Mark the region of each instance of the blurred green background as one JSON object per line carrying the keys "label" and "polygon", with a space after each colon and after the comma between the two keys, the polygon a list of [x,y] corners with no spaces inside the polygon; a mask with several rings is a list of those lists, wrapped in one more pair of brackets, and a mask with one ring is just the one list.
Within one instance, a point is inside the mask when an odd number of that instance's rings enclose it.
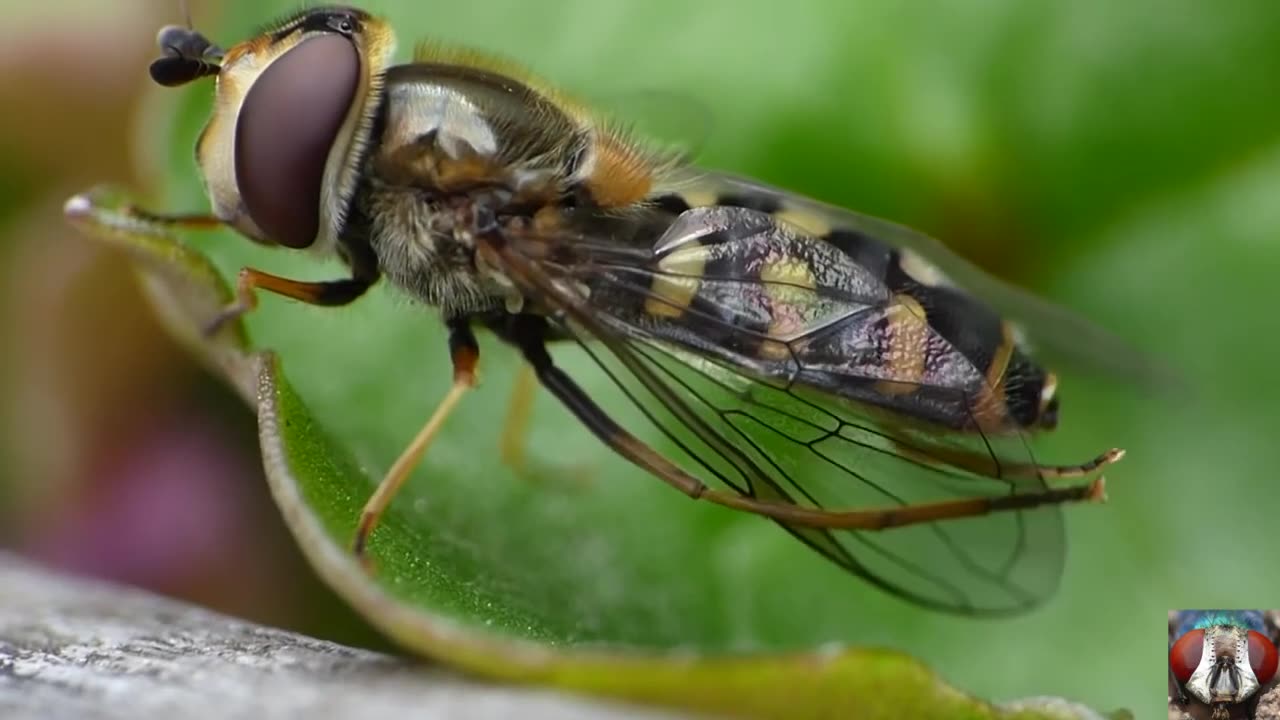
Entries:
{"label": "blurred green background", "polygon": [[[1211,3],[1182,0],[1043,2],[1033,0],[676,2],[474,0],[468,3],[368,2],[396,23],[403,58],[419,36],[500,51],[586,98],[657,89],[693,99],[712,114],[700,161],[927,230],[995,273],[1069,306],[1184,371],[1189,388],[1160,397],[1063,370],[1063,427],[1042,444],[1042,458],[1077,458],[1116,444],[1131,452],[1110,474],[1110,504],[1069,510],[1070,553],[1061,591],[1046,607],[1016,621],[982,622],[924,614],[833,576],[830,593],[848,594],[850,621],[839,641],[897,647],[928,661],[958,687],[995,699],[1055,693],[1104,709],[1127,705],[1144,718],[1160,711],[1167,608],[1277,605],[1280,583],[1267,571],[1277,503],[1269,486],[1280,459],[1274,272],[1280,261],[1280,3],[1264,0]],[[308,574],[277,518],[262,484],[250,415],[164,336],[135,290],[125,264],[71,232],[58,213],[66,195],[103,180],[156,189],[178,165],[189,201],[193,168],[185,152],[171,161],[156,89],[145,80],[155,28],[181,19],[175,2],[6,2],[7,22],[0,29],[0,264],[0,376],[4,429],[0,451],[0,540],[51,564],[145,585],[232,612],[353,642],[380,643]],[[271,17],[258,3],[190,3],[198,26],[227,28],[226,45]],[[780,585],[769,604],[793,603],[797,623],[810,611]],[[307,314],[333,333],[344,321]]]}

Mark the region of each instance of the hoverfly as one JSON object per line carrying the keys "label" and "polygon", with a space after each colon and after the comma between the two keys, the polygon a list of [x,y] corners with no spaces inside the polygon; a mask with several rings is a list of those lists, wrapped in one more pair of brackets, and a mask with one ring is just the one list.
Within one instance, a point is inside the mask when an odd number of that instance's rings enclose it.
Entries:
{"label": "hoverfly", "polygon": [[1194,702],[1208,708],[1210,717],[1223,720],[1234,717],[1252,718],[1263,688],[1275,679],[1280,657],[1275,644],[1280,632],[1259,610],[1188,610],[1171,613],[1169,663],[1171,697],[1182,707]]}
{"label": "hoverfly", "polygon": [[[1104,498],[1099,469],[1122,457],[1116,449],[1076,465],[1041,465],[1028,451],[1028,435],[1057,425],[1057,378],[1034,361],[1021,332],[995,308],[1017,306],[1034,331],[1037,317],[1059,321],[1058,311],[989,279],[924,235],[745,179],[697,169],[670,153],[652,150],[519,69],[478,55],[422,46],[409,64],[391,64],[394,39],[388,23],[356,8],[308,8],[224,52],[192,29],[169,27],[158,36],[164,55],[151,66],[152,79],[168,87],[215,76],[217,102],[195,150],[212,207],[211,216],[145,216],[180,228],[226,225],[256,242],[338,256],[351,274],[328,282],[302,282],[246,267],[238,276],[236,299],[211,323],[210,332],[256,307],[258,289],[317,305],[351,304],[383,277],[418,301],[438,309],[449,333],[454,384],[367,502],[354,533],[353,551],[362,557],[381,515],[452,411],[473,385],[479,352],[473,329],[486,329],[519,351],[539,383],[610,449],[690,497],[770,518],[832,562],[889,592],[928,607],[967,614],[1007,613],[1031,607],[1055,589],[1064,562],[1060,504]],[[662,455],[613,418],[548,352],[552,344],[579,345],[674,450]]]}

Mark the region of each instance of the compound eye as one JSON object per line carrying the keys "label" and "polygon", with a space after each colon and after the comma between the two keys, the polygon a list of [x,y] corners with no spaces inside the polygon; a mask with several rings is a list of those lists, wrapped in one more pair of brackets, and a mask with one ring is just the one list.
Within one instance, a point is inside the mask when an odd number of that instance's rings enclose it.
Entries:
{"label": "compound eye", "polygon": [[1186,683],[1199,665],[1203,654],[1204,636],[1204,629],[1195,629],[1184,634],[1176,641],[1170,650],[1169,657],[1169,662],[1171,670],[1180,683]]}
{"label": "compound eye", "polygon": [[1275,645],[1265,636],[1255,631],[1249,631],[1248,638],[1248,648],[1250,664],[1256,678],[1261,685],[1270,681],[1276,672],[1278,663],[1280,663]]}
{"label": "compound eye", "polygon": [[326,161],[355,97],[359,81],[360,59],[351,40],[333,33],[307,38],[272,62],[256,80],[246,96],[237,121],[235,148],[236,181],[249,216],[270,240],[291,248],[305,248],[314,243],[318,232],[322,184]]}

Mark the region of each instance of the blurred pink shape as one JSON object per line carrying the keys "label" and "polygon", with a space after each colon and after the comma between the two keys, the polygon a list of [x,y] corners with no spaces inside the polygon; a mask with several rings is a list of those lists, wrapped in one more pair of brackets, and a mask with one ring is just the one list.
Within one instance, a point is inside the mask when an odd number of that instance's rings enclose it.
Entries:
{"label": "blurred pink shape", "polygon": [[223,566],[231,556],[244,552],[255,530],[244,516],[251,503],[243,483],[257,482],[259,475],[207,422],[174,423],[139,436],[139,442],[106,459],[91,475],[89,487],[32,530],[24,545],[29,553],[47,563],[79,573],[158,589],[173,588],[200,574],[206,565]]}

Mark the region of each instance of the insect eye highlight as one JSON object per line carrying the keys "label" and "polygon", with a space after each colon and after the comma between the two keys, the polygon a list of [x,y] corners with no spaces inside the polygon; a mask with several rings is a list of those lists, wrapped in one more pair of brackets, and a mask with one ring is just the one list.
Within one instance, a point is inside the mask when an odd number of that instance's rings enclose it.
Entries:
{"label": "insect eye highlight", "polygon": [[1280,660],[1275,645],[1265,636],[1255,631],[1249,631],[1248,638],[1248,648],[1250,664],[1259,683],[1264,684],[1270,681],[1275,674]]}
{"label": "insect eye highlight", "polygon": [[344,16],[340,16],[332,22],[332,26],[340,33],[350,35],[355,29],[355,23],[350,17]]}
{"label": "insect eye highlight", "polygon": [[270,240],[291,248],[304,248],[313,244],[318,233],[322,183],[326,161],[354,99],[359,82],[360,59],[354,44],[342,35],[330,33],[309,37],[284,53],[262,72],[245,97],[237,122],[235,144],[235,179],[249,216]]}
{"label": "insect eye highlight", "polygon": [[1170,668],[1180,683],[1186,683],[1199,665],[1203,654],[1204,636],[1204,629],[1195,629],[1184,634],[1176,641],[1170,650],[1169,657]]}

